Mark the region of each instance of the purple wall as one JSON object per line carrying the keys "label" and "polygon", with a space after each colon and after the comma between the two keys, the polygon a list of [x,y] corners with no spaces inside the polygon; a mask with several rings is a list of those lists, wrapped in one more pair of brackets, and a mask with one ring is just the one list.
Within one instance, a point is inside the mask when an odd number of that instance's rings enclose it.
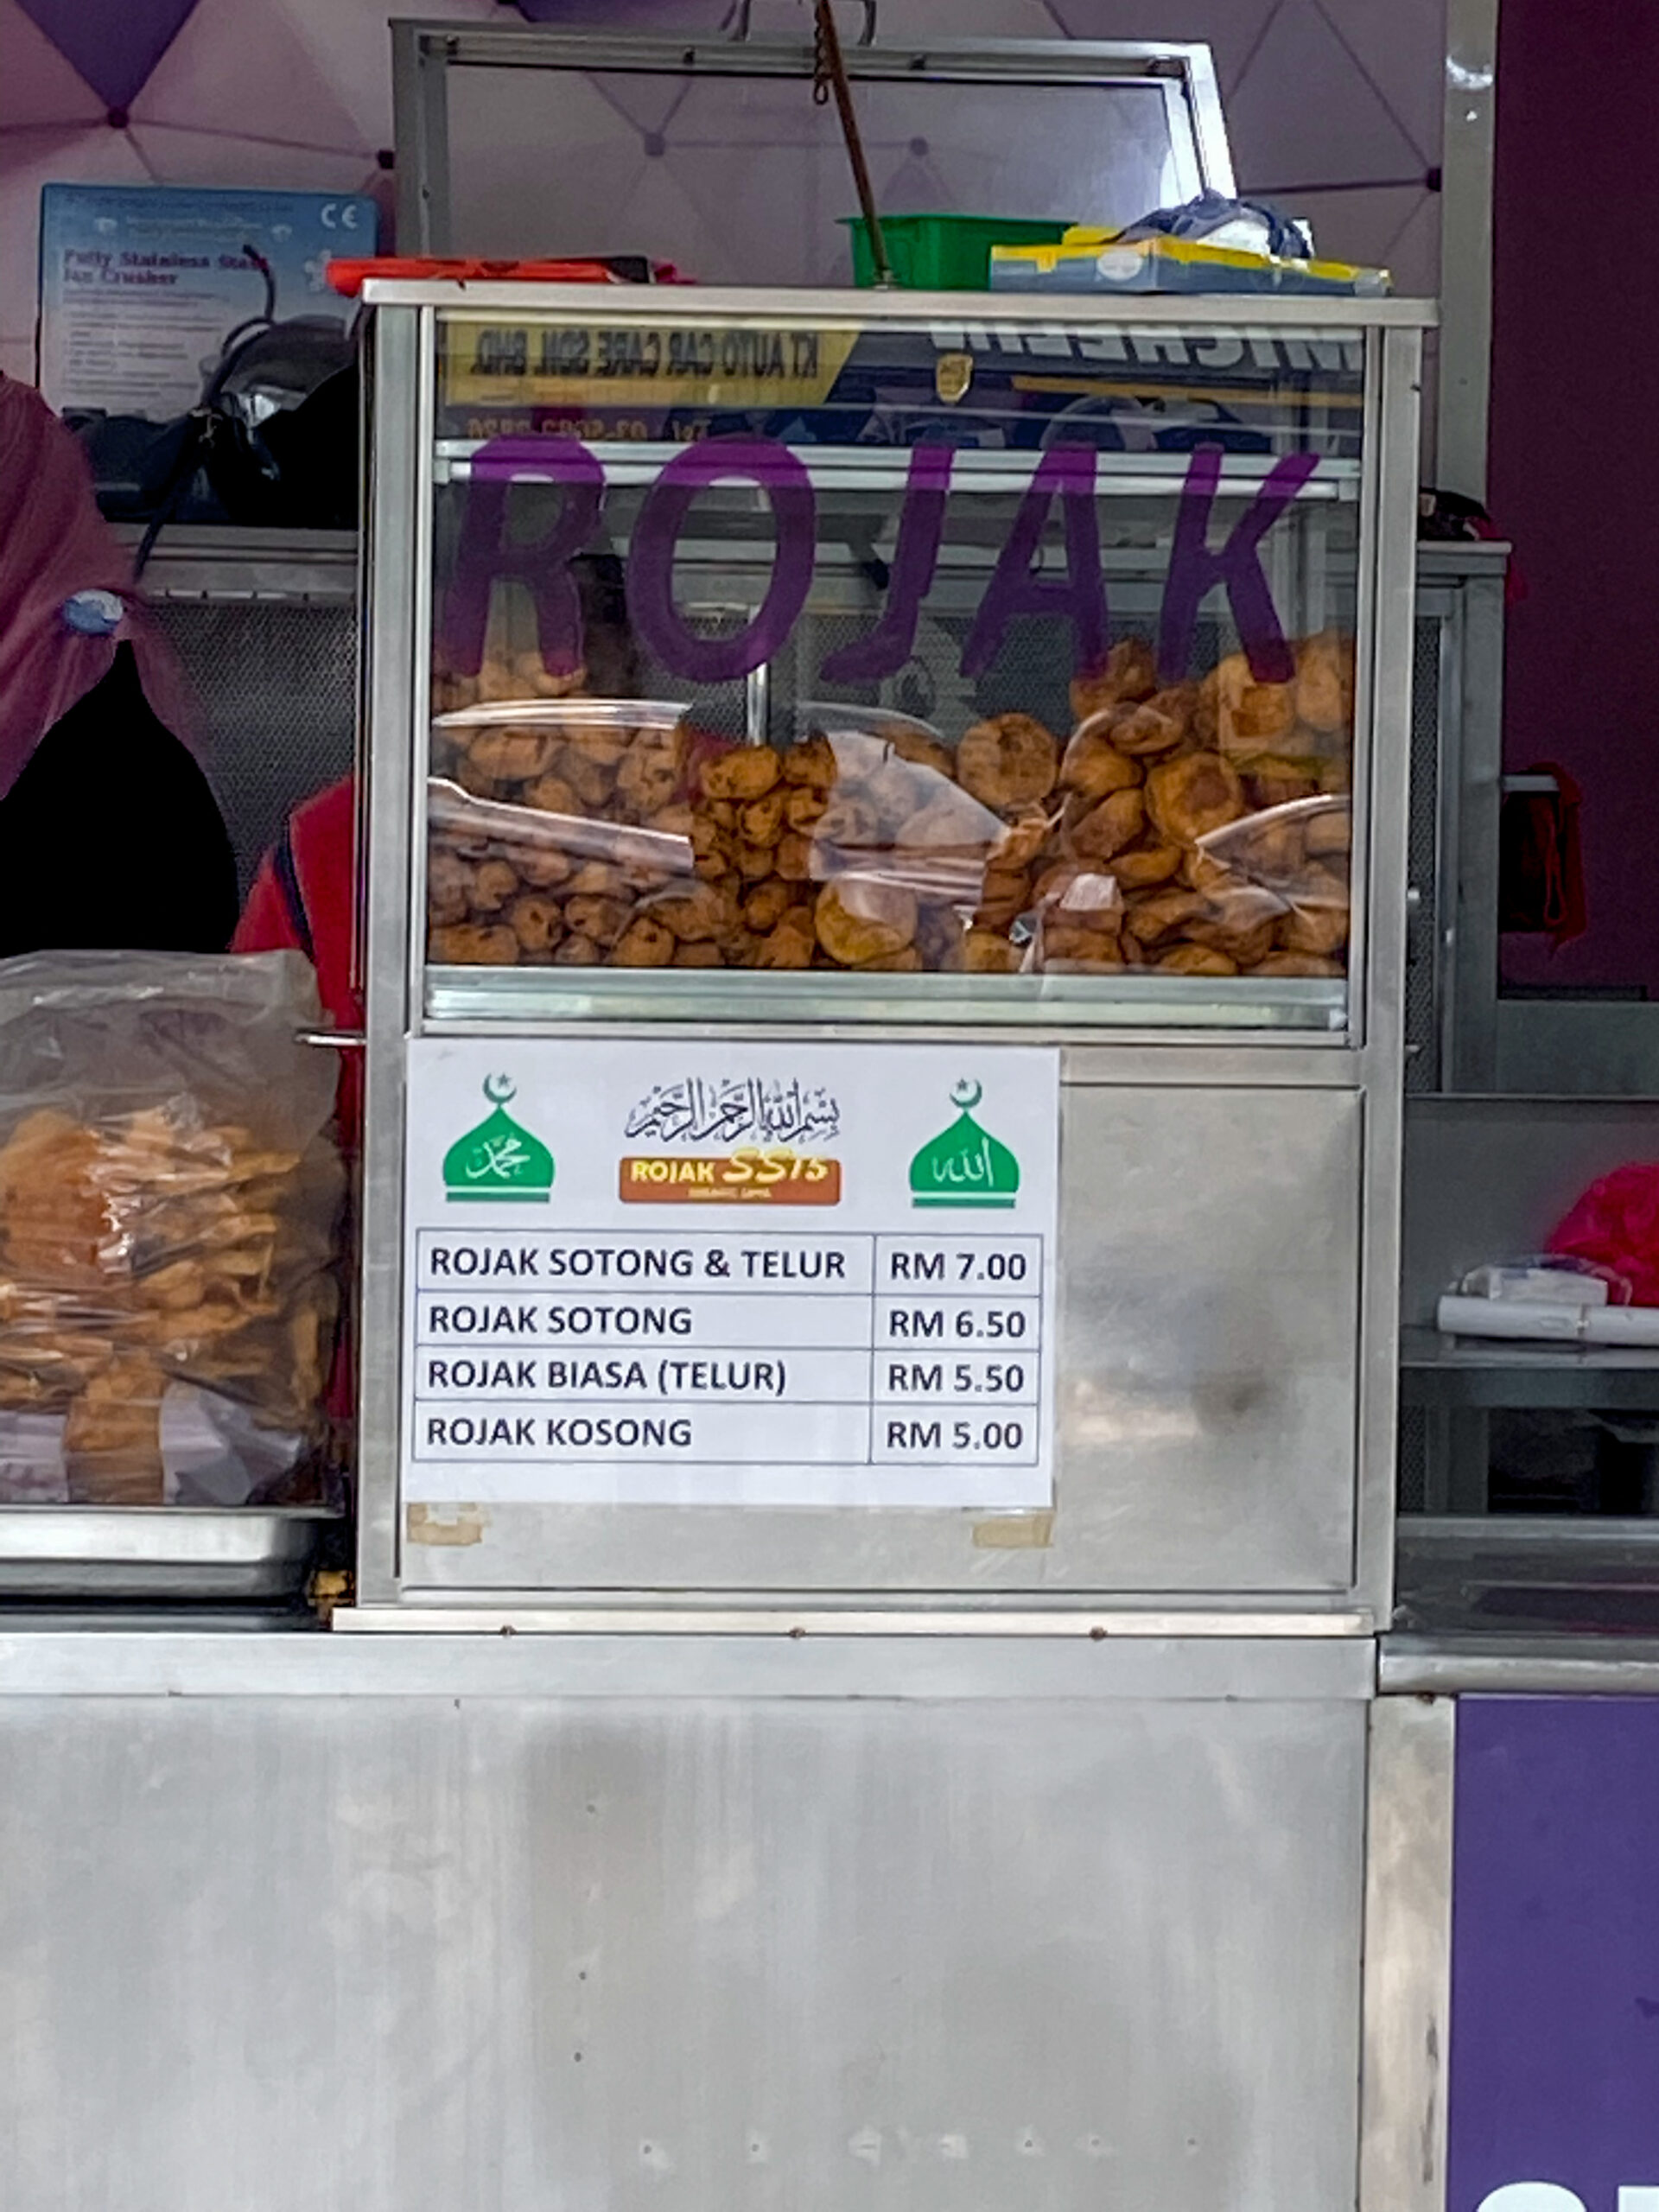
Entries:
{"label": "purple wall", "polygon": [[1659,737],[1659,290],[1651,246],[1659,220],[1659,168],[1652,156],[1659,118],[1659,6],[1639,0],[1503,0],[1500,17],[1495,181],[1491,505],[1500,528],[1513,538],[1528,596],[1511,607],[1506,704],[1507,760],[1511,770],[1557,762],[1581,782],[1590,925],[1587,936],[1552,957],[1536,939],[1507,939],[1506,972],[1518,980],[1578,983],[1649,983],[1659,995],[1659,849],[1654,835],[1656,737]]}
{"label": "purple wall", "polygon": [[[1500,2190],[1496,2212],[1659,2212],[1659,1699],[1460,1700],[1457,1737],[1447,2212],[1477,2212]],[[1569,2192],[1556,2200],[1529,2183]]]}

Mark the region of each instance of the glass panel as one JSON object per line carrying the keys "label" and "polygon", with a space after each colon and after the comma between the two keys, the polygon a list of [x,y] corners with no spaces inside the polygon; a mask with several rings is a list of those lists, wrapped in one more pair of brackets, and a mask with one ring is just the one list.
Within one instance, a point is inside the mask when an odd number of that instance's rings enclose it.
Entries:
{"label": "glass panel", "polygon": [[505,1013],[732,1013],[736,988],[756,1016],[1039,1020],[1340,1028],[1345,1020],[1363,342],[1357,334],[699,325],[685,313],[653,321],[448,320],[440,360],[428,943],[431,1010],[478,1006],[469,968],[526,970],[491,998]]}
{"label": "glass panel", "polygon": [[[844,219],[858,208],[834,105],[815,106],[805,79],[655,76],[645,73],[461,68],[448,74],[452,239],[456,251],[503,257],[652,251],[704,283],[820,286],[849,283],[852,266]],[[855,98],[880,206],[887,211],[987,213],[1122,226],[1201,188],[1183,89],[1169,79],[1030,86],[906,78],[901,83],[858,79]]]}

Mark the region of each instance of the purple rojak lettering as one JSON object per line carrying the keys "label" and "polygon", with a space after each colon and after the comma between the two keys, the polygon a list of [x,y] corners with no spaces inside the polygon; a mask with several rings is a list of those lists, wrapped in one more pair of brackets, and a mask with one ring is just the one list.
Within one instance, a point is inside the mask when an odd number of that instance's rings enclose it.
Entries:
{"label": "purple rojak lettering", "polygon": [[1293,678],[1294,665],[1259,556],[1260,543],[1317,467],[1317,456],[1306,453],[1287,455],[1277,461],[1217,552],[1209,543],[1209,521],[1220,480],[1224,456],[1218,446],[1201,446],[1192,454],[1179,505],[1160,616],[1158,664],[1165,683],[1182,681],[1189,666],[1199,607],[1211,588],[1223,584],[1253,677],[1260,683],[1284,683]]}
{"label": "purple rojak lettering", "polygon": [[[647,493],[633,532],[626,573],[628,612],[641,642],[669,672],[701,683],[733,681],[773,658],[784,646],[810,594],[816,554],[816,502],[806,466],[784,443],[768,439],[716,439],[692,445],[667,462]],[[573,437],[490,440],[474,458],[454,567],[439,618],[439,652],[456,674],[475,675],[481,664],[496,582],[521,581],[535,602],[541,658],[550,672],[569,673],[584,659],[581,596],[571,565],[594,533],[605,504],[605,478],[598,456]],[[961,660],[964,675],[979,676],[994,663],[1015,616],[1058,616],[1071,625],[1075,668],[1103,664],[1109,629],[1095,496],[1095,449],[1076,445],[1054,447],[1039,461],[970,627]],[[1186,674],[1203,600],[1223,586],[1254,676],[1261,682],[1288,681],[1294,665],[1260,558],[1261,543],[1319,465],[1312,454],[1288,454],[1276,461],[1218,550],[1210,545],[1210,522],[1222,480],[1222,449],[1206,445],[1193,452],[1177,511],[1160,625],[1159,661],[1166,683]],[[772,575],[756,617],[735,636],[698,638],[674,606],[673,574],[677,544],[696,494],[714,483],[744,479],[761,488],[772,509],[776,542]],[[885,607],[872,631],[827,657],[819,673],[834,683],[869,681],[897,673],[913,652],[919,611],[936,575],[955,456],[952,448],[926,444],[912,449]],[[543,536],[518,542],[508,537],[510,486],[531,480],[563,487],[557,518]],[[1065,569],[1048,575],[1037,564],[1056,495],[1062,502]]]}
{"label": "purple rojak lettering", "polygon": [[[740,678],[779,653],[804,605],[811,585],[815,557],[816,504],[810,477],[803,462],[781,442],[766,439],[712,439],[689,447],[665,464],[644,501],[630,548],[626,583],[629,613],[643,645],[670,672],[709,684]],[[776,546],[772,575],[761,607],[742,632],[723,638],[699,638],[687,626],[673,603],[673,569],[677,542],[696,493],[719,481],[746,479],[763,490],[772,509]]]}
{"label": "purple rojak lettering", "polygon": [[[550,673],[568,674],[582,664],[583,640],[580,594],[569,565],[594,531],[605,499],[604,474],[599,460],[580,442],[569,437],[505,438],[486,442],[474,456],[452,578],[445,594],[440,624],[440,648],[447,664],[460,675],[476,675],[482,662],[494,583],[509,577],[524,582],[535,603],[540,656]],[[557,518],[549,532],[527,542],[509,541],[507,531],[510,493],[514,481],[548,480],[564,489]]]}
{"label": "purple rojak lettering", "polygon": [[[1009,622],[1016,615],[1061,616],[1072,625],[1075,668],[1092,670],[1105,660],[1108,615],[1095,499],[1096,452],[1091,447],[1056,446],[1038,464],[970,629],[962,656],[963,673],[976,676],[992,665]],[[1067,566],[1064,578],[1047,578],[1032,570],[1056,493],[1062,500]]]}
{"label": "purple rojak lettering", "polygon": [[868,681],[893,675],[905,666],[913,650],[921,604],[932,582],[939,553],[955,449],[943,445],[924,444],[912,448],[884,612],[873,631],[827,657],[819,673],[832,683]]}

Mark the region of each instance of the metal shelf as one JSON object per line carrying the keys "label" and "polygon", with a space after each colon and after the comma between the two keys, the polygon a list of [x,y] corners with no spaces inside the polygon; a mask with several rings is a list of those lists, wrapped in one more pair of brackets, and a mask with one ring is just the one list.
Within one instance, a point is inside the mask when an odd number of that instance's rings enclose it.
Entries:
{"label": "metal shelf", "polygon": [[1182,977],[1150,970],[1128,976],[1042,976],[986,978],[975,976],[810,972],[628,970],[432,966],[426,970],[427,1025],[550,1025],[589,1020],[822,1022],[836,1026],[887,1021],[957,1027],[992,1022],[1013,1028],[1077,1028],[1292,1033],[1302,1042],[1342,1042],[1348,986],[1338,980]]}
{"label": "metal shelf", "polygon": [[[142,580],[143,595],[152,600],[187,600],[223,602],[352,602],[357,593],[358,539],[356,532],[183,524],[169,526],[162,532]],[[143,533],[137,524],[117,524],[116,536],[125,547],[136,550]]]}
{"label": "metal shelf", "polygon": [[1483,1519],[1406,1517],[1400,1525],[1395,1626],[1416,1637],[1524,1638],[1534,1647],[1548,1638],[1659,1637],[1659,1521],[1568,1516],[1496,1516]]}
{"label": "metal shelf", "polygon": [[302,1589],[325,1536],[344,1516],[323,1507],[226,1509],[17,1506],[0,1508],[0,1597],[36,1600],[73,1598],[243,1602],[291,1598]]}
{"label": "metal shelf", "polygon": [[1659,1413],[1659,1350],[1618,1349],[1570,1350],[1516,1343],[1485,1344],[1446,1338],[1432,1327],[1409,1326],[1401,1332],[1402,1402],[1417,1407],[1543,1409],[1586,1408]]}
{"label": "metal shelf", "polygon": [[[903,493],[907,484],[911,448],[866,452],[800,442],[791,447],[817,490],[855,493]],[[1097,451],[1096,491],[1100,497],[1168,497],[1182,486],[1192,462],[1189,454],[1152,454]],[[950,486],[956,493],[1004,493],[1023,490],[1045,455],[1042,450],[995,452],[965,447],[956,449]],[[583,441],[604,463],[607,484],[650,487],[667,463],[686,449],[682,444],[593,439]],[[1357,501],[1362,466],[1357,459],[1321,455],[1319,473],[1299,488],[1298,502]],[[1241,496],[1261,486],[1281,457],[1272,454],[1229,454],[1224,462],[1217,496]],[[445,437],[435,442],[434,480],[442,482],[468,480],[473,455],[504,441]],[[558,479],[528,452],[512,474],[516,481]],[[526,432],[519,442],[529,447],[535,434]]]}

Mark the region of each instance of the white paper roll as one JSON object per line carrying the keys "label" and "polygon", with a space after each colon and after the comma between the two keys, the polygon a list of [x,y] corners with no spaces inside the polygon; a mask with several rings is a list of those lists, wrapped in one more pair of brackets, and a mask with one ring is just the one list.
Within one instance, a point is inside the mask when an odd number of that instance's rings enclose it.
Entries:
{"label": "white paper roll", "polygon": [[1659,1348],[1659,1307],[1634,1306],[1590,1308],[1447,1294],[1438,1302],[1437,1319],[1440,1330],[1448,1335],[1580,1345]]}
{"label": "white paper roll", "polygon": [[[1440,1329],[1449,1335],[1576,1344],[1584,1342],[1587,1309],[1572,1305],[1548,1305],[1530,1301],[1512,1301],[1449,1294],[1440,1298],[1436,1313]],[[1605,1312],[1589,1314],[1591,1319],[1605,1319]]]}
{"label": "white paper roll", "polygon": [[1585,1338],[1588,1343],[1632,1347],[1659,1346],[1659,1307],[1633,1306],[1589,1310],[1585,1319]]}

